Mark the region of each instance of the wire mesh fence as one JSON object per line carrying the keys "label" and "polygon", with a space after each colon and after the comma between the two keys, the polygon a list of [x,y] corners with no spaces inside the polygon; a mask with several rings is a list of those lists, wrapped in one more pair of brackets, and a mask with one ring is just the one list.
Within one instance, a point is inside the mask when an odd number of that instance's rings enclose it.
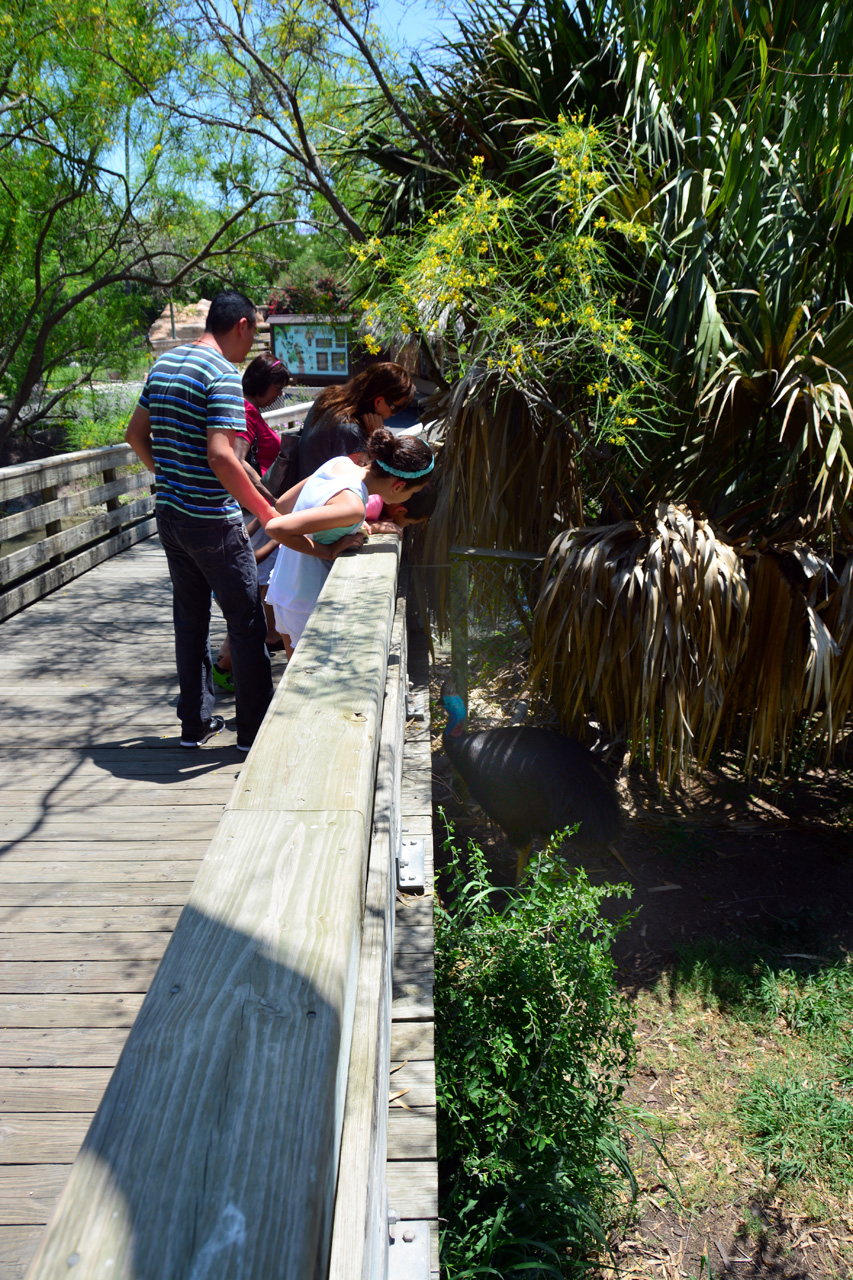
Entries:
{"label": "wire mesh fence", "polygon": [[450,611],[451,669],[458,692],[469,706],[469,686],[475,684],[480,689],[493,685],[515,685],[520,689],[526,679],[531,643],[534,605],[540,586],[544,556],[525,552],[455,547],[450,550]]}

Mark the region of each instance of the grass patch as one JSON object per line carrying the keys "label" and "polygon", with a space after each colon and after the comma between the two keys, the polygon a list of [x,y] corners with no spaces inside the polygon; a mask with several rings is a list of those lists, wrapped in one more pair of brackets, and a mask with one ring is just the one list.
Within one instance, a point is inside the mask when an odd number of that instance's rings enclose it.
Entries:
{"label": "grass patch", "polygon": [[598,912],[603,899],[626,889],[592,887],[583,872],[571,873],[549,853],[542,856],[521,891],[497,890],[490,884],[484,854],[472,845],[463,857],[448,838],[450,857],[445,901],[436,912],[436,1063],[442,1215],[448,1221],[442,1237],[442,1267],[451,1280],[476,1275],[573,1278],[596,1274],[619,1191],[630,1198],[633,1184],[619,1135],[619,1102],[633,1063],[632,1019],[627,1005],[616,992],[610,946],[621,925],[609,923]]}
{"label": "grass patch", "polygon": [[703,941],[684,949],[653,990],[638,994],[639,1055],[630,1098],[647,1109],[650,1140],[631,1139],[631,1157],[640,1185],[635,1220],[657,1205],[670,1222],[726,1221],[746,1249],[766,1250],[779,1259],[811,1230],[815,1249],[808,1257],[822,1277],[846,1277],[853,1273],[853,1058],[853,969],[847,956],[833,949],[829,928],[806,914],[770,925],[751,937]]}
{"label": "grass patch", "polygon": [[853,1188],[853,1153],[849,1147],[853,1129],[853,1104],[835,1092],[832,1083],[811,1084],[802,1077],[774,1079],[765,1071],[758,1071],[738,1102],[738,1115],[745,1135],[747,1149],[762,1159],[766,1172],[772,1172],[778,1183],[801,1180],[826,1181],[837,1190]]}

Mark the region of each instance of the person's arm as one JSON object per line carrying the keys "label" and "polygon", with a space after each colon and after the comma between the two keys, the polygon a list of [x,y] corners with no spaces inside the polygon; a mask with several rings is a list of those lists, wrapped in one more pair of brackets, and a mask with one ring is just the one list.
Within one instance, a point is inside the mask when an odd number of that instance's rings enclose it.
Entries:
{"label": "person's arm", "polygon": [[235,455],[248,478],[262,496],[272,504],[275,500],[271,492],[267,489],[258,473],[247,460],[251,447],[251,443],[246,436],[239,433],[235,436],[233,448]]}
{"label": "person's arm", "polygon": [[311,534],[344,525],[353,524],[363,515],[363,504],[356,494],[349,490],[343,490],[332,498],[323,507],[306,509],[289,514],[276,516],[265,523],[265,531],[269,537],[289,548],[314,557],[333,560],[345,549],[363,544],[364,535],[360,533],[346,535],[333,544],[314,543]]}
{"label": "person's arm", "polygon": [[289,514],[292,510],[304,486],[307,481],[307,477],[288,490],[278,498],[274,505],[278,514]]}
{"label": "person's arm", "polygon": [[280,544],[273,539],[254,549],[254,557],[258,565],[276,550]]}
{"label": "person's arm", "polygon": [[249,510],[265,523],[275,516],[276,512],[270,501],[264,497],[252,483],[235,455],[232,443],[234,432],[225,428],[209,428],[207,434],[207,458],[212,471],[225,489],[244,508]]}
{"label": "person's arm", "polygon": [[151,444],[151,423],[149,410],[138,404],[135,409],[126,430],[125,439],[149,471],[153,473],[156,469]]}

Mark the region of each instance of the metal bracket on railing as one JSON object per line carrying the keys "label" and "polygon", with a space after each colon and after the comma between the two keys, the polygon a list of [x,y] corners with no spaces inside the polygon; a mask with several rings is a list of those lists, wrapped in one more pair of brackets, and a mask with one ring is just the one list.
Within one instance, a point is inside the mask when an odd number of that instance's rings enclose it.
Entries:
{"label": "metal bracket on railing", "polygon": [[426,718],[424,695],[421,693],[416,694],[411,680],[407,678],[406,701],[406,718],[422,721]]}
{"label": "metal bracket on railing", "polygon": [[397,1215],[394,1211],[389,1211],[389,1224],[399,1223],[396,1234],[389,1233],[388,1266],[388,1280],[429,1280],[430,1272],[430,1237],[428,1221],[405,1221],[398,1223]]}
{"label": "metal bracket on railing", "polygon": [[398,887],[402,890],[423,889],[425,885],[425,843],[423,838],[401,839],[397,861],[397,877]]}

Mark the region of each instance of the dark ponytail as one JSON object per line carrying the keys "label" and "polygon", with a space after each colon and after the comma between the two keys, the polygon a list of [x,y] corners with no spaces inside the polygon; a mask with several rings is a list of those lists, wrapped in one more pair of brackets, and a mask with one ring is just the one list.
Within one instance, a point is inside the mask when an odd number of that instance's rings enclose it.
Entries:
{"label": "dark ponytail", "polygon": [[419,480],[426,484],[426,477],[432,469],[433,457],[431,449],[422,439],[412,436],[396,436],[384,429],[377,429],[368,438],[366,451],[371,461],[371,473],[378,477],[392,475],[400,479],[411,477],[412,481]]}

